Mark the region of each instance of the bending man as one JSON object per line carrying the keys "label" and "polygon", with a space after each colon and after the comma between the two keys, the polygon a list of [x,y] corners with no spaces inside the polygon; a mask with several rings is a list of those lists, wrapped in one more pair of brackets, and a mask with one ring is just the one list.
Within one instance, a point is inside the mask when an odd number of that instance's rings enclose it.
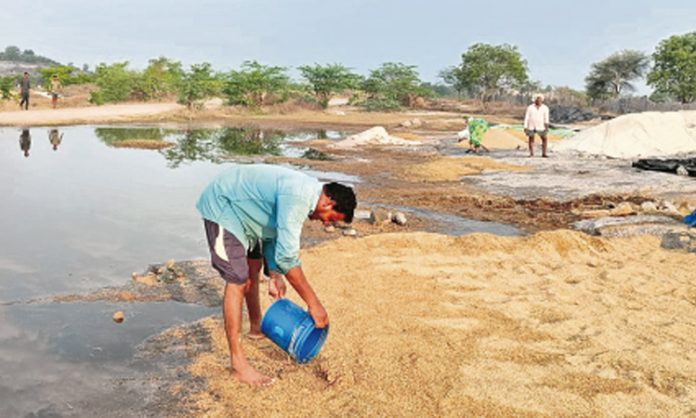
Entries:
{"label": "bending man", "polygon": [[278,298],[285,295],[284,275],[307,305],[309,313],[319,329],[329,324],[327,312],[307,280],[301,267],[299,257],[301,231],[305,219],[317,220],[327,225],[337,221],[352,222],[356,199],[352,188],[336,183],[321,185],[318,180],[299,172],[282,167],[257,164],[253,165],[236,165],[221,174],[206,187],[196,205],[203,218],[213,266],[226,282],[223,303],[223,315],[230,352],[233,376],[242,382],[256,386],[269,384],[271,379],[254,369],[248,362],[242,349],[240,340],[243,300],[246,300],[250,323],[250,338],[261,338],[260,326],[261,316],[258,291],[260,274],[264,259],[270,272],[269,295]]}

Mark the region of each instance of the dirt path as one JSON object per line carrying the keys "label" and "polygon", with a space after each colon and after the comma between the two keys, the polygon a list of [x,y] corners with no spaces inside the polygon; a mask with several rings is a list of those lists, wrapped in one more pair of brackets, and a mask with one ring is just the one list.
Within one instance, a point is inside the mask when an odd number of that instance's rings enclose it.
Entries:
{"label": "dirt path", "polygon": [[126,104],[85,107],[49,109],[22,111],[0,112],[0,126],[41,126],[120,122],[128,122],[137,119],[156,120],[163,115],[185,108],[175,103],[144,103],[142,104]]}

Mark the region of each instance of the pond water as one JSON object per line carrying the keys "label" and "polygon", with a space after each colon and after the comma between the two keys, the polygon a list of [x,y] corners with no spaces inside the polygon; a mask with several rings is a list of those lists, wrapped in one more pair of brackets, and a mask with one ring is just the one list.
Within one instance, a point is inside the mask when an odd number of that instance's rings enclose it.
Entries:
{"label": "pond water", "polygon": [[[287,142],[323,137],[335,137],[341,134],[326,131],[286,133],[245,128],[182,130],[160,128],[70,127],[57,130],[34,128],[30,130],[0,129],[0,195],[3,201],[0,211],[0,303],[20,299],[36,298],[68,291],[72,292],[119,283],[150,264],[173,258],[178,260],[206,256],[202,226],[194,206],[201,189],[226,166],[215,163],[234,157],[245,159],[256,156],[281,153]],[[130,139],[163,140],[176,145],[162,150],[115,148],[115,144]],[[325,173],[308,170],[308,174],[327,180],[355,182],[357,178],[336,173]]]}

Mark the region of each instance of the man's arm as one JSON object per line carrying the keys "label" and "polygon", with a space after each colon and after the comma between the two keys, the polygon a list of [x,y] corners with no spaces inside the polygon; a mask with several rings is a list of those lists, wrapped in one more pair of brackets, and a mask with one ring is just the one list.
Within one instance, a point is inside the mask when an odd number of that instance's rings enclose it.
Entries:
{"label": "man's arm", "polygon": [[545,106],[544,113],[544,117],[545,129],[549,129],[550,125],[550,112],[548,106]]}
{"label": "man's arm", "polygon": [[527,107],[525,114],[524,123],[524,130],[529,129],[530,110],[530,107]]}
{"label": "man's arm", "polygon": [[300,244],[300,238],[303,224],[308,215],[308,205],[302,197],[290,195],[279,195],[277,202],[277,235],[274,247],[274,261],[279,271],[284,274],[290,283],[300,296],[308,305],[309,312],[313,319],[316,326],[322,328],[328,325],[328,315],[306,278],[300,264],[299,258]]}
{"label": "man's arm", "polygon": [[316,327],[321,328],[325,328],[329,323],[328,315],[326,311],[316,295],[316,294],[307,280],[301,267],[299,266],[293,268],[286,273],[286,277],[290,283],[304,301],[307,302],[309,313],[314,321]]}

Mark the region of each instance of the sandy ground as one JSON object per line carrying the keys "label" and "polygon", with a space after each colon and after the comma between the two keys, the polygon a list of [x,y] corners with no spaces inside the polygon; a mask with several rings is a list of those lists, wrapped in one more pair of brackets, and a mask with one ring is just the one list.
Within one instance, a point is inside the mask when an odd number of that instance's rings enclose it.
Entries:
{"label": "sandy ground", "polygon": [[[207,335],[205,348],[191,355],[192,363],[187,372],[206,383],[193,392],[186,384],[175,384],[168,390],[186,395],[177,407],[180,415],[225,416],[317,416],[379,416],[685,416],[696,413],[696,356],[691,348],[696,335],[696,273],[684,268],[693,262],[693,255],[660,250],[658,239],[646,236],[626,239],[590,237],[582,233],[559,230],[526,237],[506,238],[482,234],[456,238],[422,233],[377,235],[360,239],[340,239],[304,251],[304,267],[328,309],[332,326],[328,341],[318,359],[299,367],[269,341],[245,341],[251,363],[277,380],[271,388],[257,390],[241,385],[229,376],[227,346],[219,317],[213,317],[193,326]],[[174,331],[168,351],[195,350],[185,330]]]}
{"label": "sandy ground", "polygon": [[0,126],[41,126],[87,124],[141,121],[149,121],[154,122],[160,120],[165,115],[181,109],[180,105],[173,103],[143,103],[141,104],[126,104],[73,108],[42,109],[38,110],[0,112]]}

